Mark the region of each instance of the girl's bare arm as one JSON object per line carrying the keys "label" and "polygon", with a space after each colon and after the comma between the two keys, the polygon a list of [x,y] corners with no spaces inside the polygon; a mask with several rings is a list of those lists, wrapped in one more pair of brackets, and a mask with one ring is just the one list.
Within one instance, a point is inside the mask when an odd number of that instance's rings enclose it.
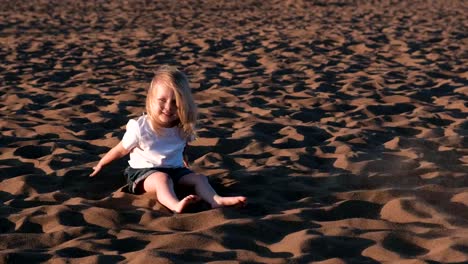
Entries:
{"label": "girl's bare arm", "polygon": [[187,149],[187,145],[186,145],[183,151],[183,158],[184,166],[188,168],[189,168],[190,165],[189,162],[186,150]]}
{"label": "girl's bare arm", "polygon": [[104,155],[95,167],[93,167],[93,172],[88,176],[92,177],[96,175],[102,168],[103,167],[108,164],[115,160],[119,159],[127,155],[131,150],[129,150],[125,149],[122,145],[122,143],[120,143],[114,147],[108,152]]}

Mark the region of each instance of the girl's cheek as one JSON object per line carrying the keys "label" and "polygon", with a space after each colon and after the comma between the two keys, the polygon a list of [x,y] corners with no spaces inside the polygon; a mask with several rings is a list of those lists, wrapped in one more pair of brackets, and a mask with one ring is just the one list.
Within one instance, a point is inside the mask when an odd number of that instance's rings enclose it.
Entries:
{"label": "girl's cheek", "polygon": [[161,108],[161,107],[159,103],[154,103],[153,107],[155,108],[153,109],[160,110]]}

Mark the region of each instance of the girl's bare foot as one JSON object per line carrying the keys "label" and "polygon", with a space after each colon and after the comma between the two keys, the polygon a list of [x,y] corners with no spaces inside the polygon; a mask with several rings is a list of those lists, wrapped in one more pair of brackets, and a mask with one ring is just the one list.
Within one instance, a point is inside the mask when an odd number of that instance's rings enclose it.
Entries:
{"label": "girl's bare foot", "polygon": [[216,196],[214,197],[215,203],[211,205],[213,207],[211,208],[216,208],[226,206],[232,206],[236,205],[243,206],[247,203],[247,198],[243,196],[224,197],[222,196]]}
{"label": "girl's bare foot", "polygon": [[200,199],[198,196],[194,195],[189,195],[187,196],[181,200],[179,202],[176,206],[176,208],[172,210],[175,213],[181,213],[186,206],[190,204],[194,203],[200,200]]}

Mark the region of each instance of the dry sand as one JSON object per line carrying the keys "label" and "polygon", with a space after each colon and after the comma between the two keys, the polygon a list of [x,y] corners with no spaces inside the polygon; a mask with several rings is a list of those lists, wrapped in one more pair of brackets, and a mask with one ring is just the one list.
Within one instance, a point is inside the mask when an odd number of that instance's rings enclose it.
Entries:
{"label": "dry sand", "polygon": [[[211,263],[460,263],[468,261],[468,108],[468,72],[467,3],[463,1],[227,1],[152,3],[148,1],[5,1],[0,3],[0,132],[0,262],[11,263],[180,263],[184,262]],[[250,202],[246,208],[209,209],[202,203],[182,214],[174,215],[159,205],[151,194],[132,195],[125,192],[122,174],[126,160],[114,163],[95,179],[87,177],[96,161],[121,139],[127,120],[142,114],[146,88],[154,70],[165,63],[177,65],[190,76],[200,111],[200,139],[193,144],[189,154],[194,169],[207,175],[219,193],[227,195],[246,195]]]}

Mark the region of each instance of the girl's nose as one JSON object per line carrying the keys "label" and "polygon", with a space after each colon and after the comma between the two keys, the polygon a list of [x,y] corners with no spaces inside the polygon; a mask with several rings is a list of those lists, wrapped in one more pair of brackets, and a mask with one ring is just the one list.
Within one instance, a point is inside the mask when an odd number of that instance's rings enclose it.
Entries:
{"label": "girl's nose", "polygon": [[175,101],[169,100],[167,101],[166,101],[164,105],[164,109],[168,110],[172,110],[176,108],[176,104]]}

